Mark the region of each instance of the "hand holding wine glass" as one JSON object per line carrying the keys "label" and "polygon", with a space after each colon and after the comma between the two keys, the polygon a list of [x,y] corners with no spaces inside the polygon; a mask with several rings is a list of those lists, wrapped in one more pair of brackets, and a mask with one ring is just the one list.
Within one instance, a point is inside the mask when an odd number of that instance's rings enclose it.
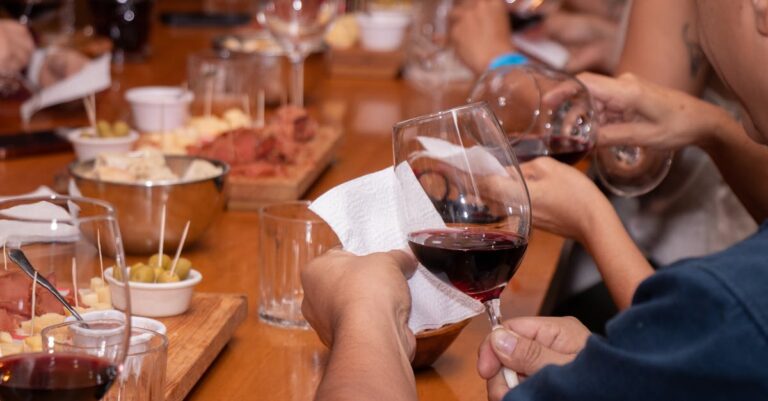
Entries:
{"label": "hand holding wine glass", "polygon": [[[519,266],[527,247],[530,228],[530,203],[526,187],[508,143],[493,113],[483,102],[468,105],[399,123],[394,126],[394,147],[396,171],[400,182],[405,185],[412,172],[442,219],[443,224],[414,231],[408,234],[409,245],[419,262],[434,274],[468,295],[484,303],[493,327],[501,325],[499,296]],[[410,209],[411,204],[406,204],[402,212],[404,221],[412,221],[423,211]],[[488,190],[488,182],[504,182],[505,191]],[[516,376],[509,374],[510,387],[516,383]]]}
{"label": "hand holding wine glass", "polygon": [[298,107],[303,107],[303,70],[304,60],[311,51],[320,47],[327,27],[331,24],[339,12],[341,4],[341,0],[269,0],[264,2],[257,16],[259,23],[266,27],[285,51],[292,64],[291,86],[292,104]]}

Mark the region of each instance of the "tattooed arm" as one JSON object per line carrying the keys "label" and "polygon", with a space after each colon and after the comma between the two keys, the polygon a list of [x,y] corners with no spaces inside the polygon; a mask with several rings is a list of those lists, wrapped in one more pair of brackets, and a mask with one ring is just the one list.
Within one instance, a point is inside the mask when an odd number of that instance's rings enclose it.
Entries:
{"label": "tattooed arm", "polygon": [[634,0],[624,49],[616,74],[631,73],[660,85],[698,95],[703,88],[709,69],[709,65],[696,37],[695,7],[694,0]]}

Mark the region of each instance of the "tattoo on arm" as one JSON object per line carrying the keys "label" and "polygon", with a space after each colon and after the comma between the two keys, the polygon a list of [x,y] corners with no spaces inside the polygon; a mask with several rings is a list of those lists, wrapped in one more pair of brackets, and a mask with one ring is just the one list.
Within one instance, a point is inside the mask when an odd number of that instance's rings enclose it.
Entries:
{"label": "tattoo on arm", "polygon": [[685,23],[682,29],[682,38],[688,52],[690,67],[690,74],[692,78],[696,78],[706,65],[706,58],[701,48],[691,33],[689,34],[690,23]]}

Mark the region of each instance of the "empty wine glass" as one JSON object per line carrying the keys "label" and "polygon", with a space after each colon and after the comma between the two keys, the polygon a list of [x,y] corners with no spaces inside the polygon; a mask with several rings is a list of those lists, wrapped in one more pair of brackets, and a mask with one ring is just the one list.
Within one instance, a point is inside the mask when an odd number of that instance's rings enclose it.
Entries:
{"label": "empty wine glass", "polygon": [[[498,297],[518,268],[527,248],[531,218],[530,201],[525,183],[514,155],[495,116],[485,103],[474,103],[399,123],[394,126],[394,158],[397,178],[402,188],[422,188],[422,199],[404,199],[401,218],[408,232],[408,241],[412,251],[421,264],[438,277],[448,282],[464,293],[484,303],[491,323],[494,328],[502,324]],[[516,377],[509,372],[509,385],[515,385]],[[424,220],[425,213],[432,215],[431,219]],[[411,192],[403,190],[404,197]]]}
{"label": "empty wine glass", "polygon": [[[129,295],[127,286],[108,286],[101,272],[110,267],[122,273],[118,277],[126,277],[125,260],[118,226],[113,208],[104,202],[82,198],[51,196],[0,201],[0,249],[3,253],[0,270],[0,345],[0,400],[7,401],[38,399],[99,400],[114,380],[127,353],[130,310],[125,311],[127,318],[119,321],[77,323],[63,323],[68,315],[80,316],[90,310],[111,308],[111,296],[119,291],[124,297]],[[100,352],[84,351],[67,345],[69,340],[88,342],[100,346]]]}
{"label": "empty wine glass", "polygon": [[528,161],[541,156],[550,156],[568,164],[574,164],[583,159],[594,147],[596,139],[593,108],[588,90],[580,81],[566,74],[543,67],[535,66],[506,66],[489,71],[478,80],[470,92],[468,102],[486,101],[499,120],[520,161]]}
{"label": "empty wine glass", "polygon": [[597,174],[604,186],[617,195],[625,197],[631,197],[643,195],[655,189],[668,175],[675,152],[655,150],[634,146],[599,147],[594,156]]}
{"label": "empty wine glass", "polygon": [[292,105],[303,108],[303,73],[304,60],[311,51],[320,47],[326,30],[339,12],[342,2],[338,0],[266,0],[262,5],[257,15],[258,22],[266,27],[285,51],[292,64],[291,85]]}
{"label": "empty wine glass", "polygon": [[440,56],[445,53],[449,46],[450,24],[450,13],[454,4],[454,0],[424,0],[414,3],[414,17],[408,43],[409,59],[415,60],[427,71],[435,69],[439,61]]}

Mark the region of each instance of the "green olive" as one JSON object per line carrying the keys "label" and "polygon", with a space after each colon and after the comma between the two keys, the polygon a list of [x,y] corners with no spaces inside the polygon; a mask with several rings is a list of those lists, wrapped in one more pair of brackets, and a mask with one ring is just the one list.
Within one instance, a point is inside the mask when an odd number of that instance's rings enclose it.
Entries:
{"label": "green olive", "polygon": [[112,274],[115,279],[120,282],[124,281],[123,280],[122,275],[122,270],[116,267],[113,267],[112,270]]}
{"label": "green olive", "polygon": [[190,272],[192,266],[191,261],[185,258],[179,258],[175,270],[175,274],[182,280],[186,280]]}
{"label": "green olive", "polygon": [[147,283],[151,283],[155,281],[154,273],[153,269],[148,266],[140,266],[136,268],[131,268],[130,281],[137,282]]}
{"label": "green olive", "polygon": [[113,136],[112,127],[111,125],[108,121],[104,120],[99,120],[96,127],[98,136],[103,137],[109,137]]}
{"label": "green olive", "polygon": [[166,271],[161,267],[152,267],[153,271],[154,277],[153,281],[157,282],[158,278]]}
{"label": "green olive", "polygon": [[157,283],[166,283],[179,282],[180,280],[179,276],[175,274],[171,275],[169,271],[163,271],[160,275],[157,280]]}
{"label": "green olive", "polygon": [[113,124],[112,130],[113,136],[118,137],[123,137],[128,135],[130,131],[130,126],[129,128],[128,124],[123,121],[118,121]]}
{"label": "green olive", "polygon": [[158,260],[159,258],[158,254],[156,254],[151,256],[148,262],[148,265],[153,267],[157,267],[159,266],[166,270],[170,269],[172,261],[169,255],[163,254],[161,260],[162,260],[161,264],[158,264]]}

